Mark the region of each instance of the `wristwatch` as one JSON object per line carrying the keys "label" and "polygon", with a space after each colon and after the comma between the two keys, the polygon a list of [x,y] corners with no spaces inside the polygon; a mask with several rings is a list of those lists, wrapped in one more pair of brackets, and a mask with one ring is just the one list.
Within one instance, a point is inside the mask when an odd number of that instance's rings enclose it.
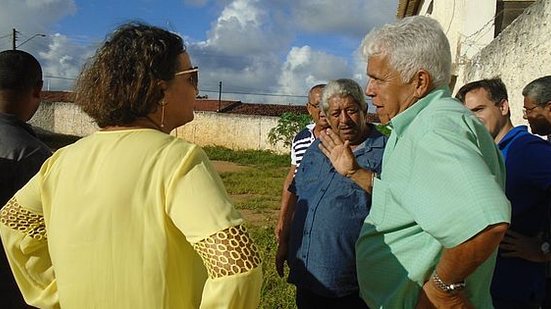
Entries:
{"label": "wristwatch", "polygon": [[543,243],[542,241],[540,248],[542,253],[545,255],[549,254],[551,251],[551,246],[549,242],[548,241],[544,241]]}
{"label": "wristwatch", "polygon": [[442,281],[435,269],[431,277],[431,278],[434,283],[436,287],[444,292],[451,294],[454,294],[464,289],[465,289],[466,285],[464,281],[461,282],[448,284]]}

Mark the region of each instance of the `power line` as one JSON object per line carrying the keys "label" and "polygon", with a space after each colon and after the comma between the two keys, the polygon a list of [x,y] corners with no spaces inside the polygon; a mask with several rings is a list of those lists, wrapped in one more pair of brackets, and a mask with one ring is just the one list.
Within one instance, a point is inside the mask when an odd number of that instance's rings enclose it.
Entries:
{"label": "power line", "polygon": [[[229,94],[252,95],[264,96],[277,97],[286,97],[305,98],[308,96],[304,95],[285,94],[279,93],[256,92],[234,91],[224,91],[221,93]],[[44,75],[44,78],[50,78],[66,80],[74,81],[76,78],[63,77],[59,76],[48,75]],[[200,92],[214,93],[218,93],[220,91],[216,90],[204,89],[199,89]]]}
{"label": "power line", "polygon": [[[305,98],[308,96],[302,95],[283,94],[273,93],[260,93],[250,92],[230,91],[223,91],[222,93],[232,94],[251,95],[267,96],[280,97],[295,97]],[[204,90],[200,89],[200,91],[214,93],[218,93],[218,90]]]}
{"label": "power line", "polygon": [[72,81],[76,80],[76,78],[72,78],[57,76],[47,75],[42,76],[45,78],[63,79],[64,80],[74,80]]}

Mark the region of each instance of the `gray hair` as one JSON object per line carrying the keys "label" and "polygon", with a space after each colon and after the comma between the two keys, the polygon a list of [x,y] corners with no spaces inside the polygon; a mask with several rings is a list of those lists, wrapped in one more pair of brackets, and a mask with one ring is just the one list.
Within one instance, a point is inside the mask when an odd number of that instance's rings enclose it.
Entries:
{"label": "gray hair", "polygon": [[409,82],[418,70],[423,69],[429,73],[433,80],[434,87],[438,87],[448,85],[450,81],[451,63],[451,56],[449,43],[439,23],[434,19],[424,16],[414,16],[405,18],[394,23],[385,25],[377,29],[372,30],[364,39],[362,43],[362,51],[366,62],[370,56],[387,56],[390,66],[400,72],[402,82]]}
{"label": "gray hair", "polygon": [[361,109],[365,113],[367,109],[367,106],[362,88],[356,81],[349,79],[340,79],[334,80],[328,82],[324,89],[322,97],[322,101],[323,111],[327,114],[329,107],[329,101],[333,96],[344,97],[351,96]]}
{"label": "gray hair", "polygon": [[537,105],[544,105],[551,101],[551,74],[537,79],[531,82],[523,88],[522,94],[524,97],[528,97],[533,100],[534,100]]}

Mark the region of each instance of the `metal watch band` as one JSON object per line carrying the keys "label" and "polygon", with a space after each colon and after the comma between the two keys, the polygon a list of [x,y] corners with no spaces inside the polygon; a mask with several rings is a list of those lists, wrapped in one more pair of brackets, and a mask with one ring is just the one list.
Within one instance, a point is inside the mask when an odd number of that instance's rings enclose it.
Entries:
{"label": "metal watch band", "polygon": [[551,246],[549,242],[545,241],[541,244],[540,248],[541,252],[545,255],[549,254],[551,251]]}
{"label": "metal watch band", "polygon": [[441,279],[436,271],[434,271],[431,277],[436,286],[436,287],[445,292],[450,294],[455,293],[464,289],[465,289],[466,285],[464,281],[463,282],[447,284]]}

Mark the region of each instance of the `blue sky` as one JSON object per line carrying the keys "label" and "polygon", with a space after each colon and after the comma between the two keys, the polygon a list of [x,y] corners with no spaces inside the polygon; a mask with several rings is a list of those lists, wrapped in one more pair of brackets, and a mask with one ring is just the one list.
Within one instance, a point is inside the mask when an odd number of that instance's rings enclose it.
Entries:
{"label": "blue sky", "polygon": [[363,37],[371,28],[394,20],[398,0],[163,0],[136,0],[132,1],[100,0],[0,0],[0,50],[10,49],[12,44],[11,32],[13,27],[18,30],[18,45],[40,32],[47,37],[35,37],[17,48],[34,54],[44,67],[45,87],[51,90],[70,90],[73,82],[87,58],[91,56],[107,34],[120,24],[130,20],[140,20],[179,33],[185,40],[193,62],[200,67],[200,94],[216,99],[219,81],[223,86],[223,99],[235,99],[253,103],[304,104],[306,90],[314,84],[342,77],[353,78],[363,85],[365,81],[365,64],[357,52]]}

